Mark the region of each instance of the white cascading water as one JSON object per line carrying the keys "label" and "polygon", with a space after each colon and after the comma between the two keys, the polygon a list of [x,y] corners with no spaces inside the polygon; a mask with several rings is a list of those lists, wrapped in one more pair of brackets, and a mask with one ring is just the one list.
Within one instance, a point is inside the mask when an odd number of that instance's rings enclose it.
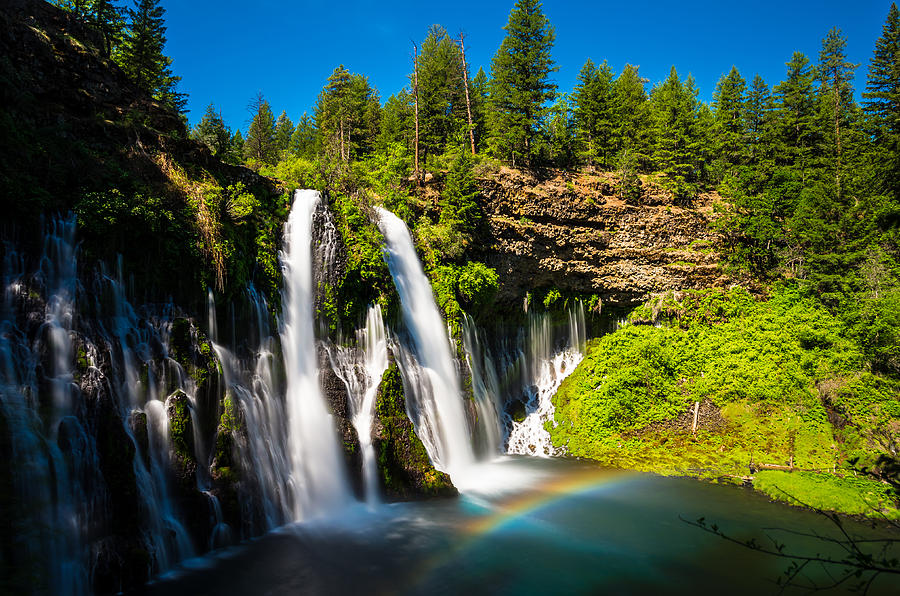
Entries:
{"label": "white cascading water", "polygon": [[418,365],[418,370],[409,366],[409,358],[397,358],[405,377],[417,388],[415,392],[419,412],[412,412],[417,434],[425,445],[435,467],[450,474],[457,483],[456,476],[476,462],[470,441],[458,376],[451,352],[451,345],[445,324],[437,307],[430,284],[424,273],[409,232],[403,221],[387,210],[376,206],[379,227],[386,241],[385,257],[401,301],[404,321],[411,340],[411,350]]}
{"label": "white cascading water", "polygon": [[527,414],[524,420],[512,423],[507,442],[507,453],[549,457],[557,454],[550,440],[550,435],[545,426],[548,422],[552,424],[555,410],[552,399],[565,377],[572,373],[582,359],[585,337],[585,322],[583,305],[579,302],[569,310],[568,335],[562,348],[554,346],[553,329],[548,315],[532,315],[528,333],[528,352],[527,363],[523,370],[529,375],[524,381]]}
{"label": "white cascading water", "polygon": [[320,387],[314,330],[314,293],[312,263],[312,218],[321,198],[316,190],[296,190],[294,201],[284,232],[284,250],[280,255],[284,280],[282,299],[284,316],[281,332],[287,382],[288,443],[290,455],[294,519],[299,520],[341,509],[351,500],[349,487],[332,417],[328,410]]}
{"label": "white cascading water", "polygon": [[481,441],[479,454],[487,457],[499,455],[502,449],[501,416],[502,407],[500,400],[502,396],[499,381],[494,364],[476,325],[473,319],[464,313],[463,320],[463,344],[472,381],[473,394],[477,411],[479,437]]}
{"label": "white cascading water", "polygon": [[258,330],[258,345],[250,345],[255,362],[250,368],[230,350],[218,342],[215,304],[211,290],[208,295],[208,321],[211,343],[221,366],[228,398],[239,408],[247,430],[246,437],[240,434],[235,438],[239,443],[237,451],[241,462],[241,469],[252,475],[259,494],[258,508],[262,514],[264,529],[272,529],[294,518],[293,498],[290,480],[292,470],[289,455],[284,446],[288,444],[285,407],[279,398],[275,379],[276,341],[269,331],[267,307],[264,297],[251,285],[246,293]]}
{"label": "white cascading water", "polygon": [[376,304],[369,307],[365,327],[356,331],[357,347],[338,346],[329,352],[333,368],[346,387],[352,414],[352,423],[359,439],[362,457],[365,500],[370,505],[378,502],[378,471],[372,438],[372,426],[375,414],[375,400],[381,379],[388,366],[387,337],[380,306]]}

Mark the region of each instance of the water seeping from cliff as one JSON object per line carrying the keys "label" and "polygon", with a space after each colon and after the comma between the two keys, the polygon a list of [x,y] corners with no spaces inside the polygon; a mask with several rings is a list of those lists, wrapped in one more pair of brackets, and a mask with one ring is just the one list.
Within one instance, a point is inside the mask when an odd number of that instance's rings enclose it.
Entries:
{"label": "water seeping from cliff", "polygon": [[405,378],[414,389],[415,409],[411,414],[419,437],[425,445],[435,467],[450,474],[456,483],[458,475],[475,462],[463,405],[458,375],[451,352],[451,346],[446,326],[435,302],[430,283],[424,273],[409,232],[404,222],[392,213],[376,206],[379,227],[385,239],[385,257],[401,301],[403,319],[409,340],[407,357],[397,359]]}
{"label": "water seeping from cliff", "polygon": [[284,282],[282,294],[283,314],[281,337],[287,383],[286,402],[291,473],[290,482],[293,498],[293,518],[299,520],[335,511],[347,505],[352,499],[332,416],[328,410],[320,387],[314,328],[314,305],[312,227],[313,215],[322,197],[316,190],[296,190],[294,201],[284,232],[284,250],[280,253]]}
{"label": "water seeping from cliff", "polygon": [[358,437],[362,458],[364,497],[367,504],[372,505],[379,503],[379,474],[372,437],[372,427],[375,416],[375,401],[381,379],[388,366],[388,339],[380,305],[375,304],[368,308],[365,327],[356,331],[356,346],[333,346],[329,351],[333,369],[346,387],[351,413],[351,420]]}
{"label": "water seeping from cliff", "polygon": [[524,351],[522,351],[521,382],[522,399],[527,413],[523,420],[510,422],[507,440],[507,453],[548,457],[558,454],[551,442],[549,433],[544,426],[548,423],[554,424],[554,408],[552,399],[564,379],[573,372],[582,359],[585,339],[585,317],[583,304],[579,301],[569,308],[567,332],[560,341],[556,341],[552,322],[548,313],[530,315]]}

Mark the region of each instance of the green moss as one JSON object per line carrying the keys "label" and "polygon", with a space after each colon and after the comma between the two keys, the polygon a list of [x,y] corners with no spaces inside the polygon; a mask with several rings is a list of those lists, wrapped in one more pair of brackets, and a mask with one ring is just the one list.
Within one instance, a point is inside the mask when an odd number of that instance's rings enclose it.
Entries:
{"label": "green moss", "polygon": [[167,412],[169,420],[169,434],[175,453],[185,460],[194,460],[194,445],[193,428],[188,397],[183,391],[179,390],[167,399]]}
{"label": "green moss", "polygon": [[424,445],[415,433],[413,425],[406,415],[402,380],[397,364],[392,364],[383,376],[376,402],[376,412],[382,431],[374,442],[379,470],[384,490],[390,498],[409,498],[413,496],[431,496],[455,494],[455,490],[446,474],[436,470],[432,464]]}
{"label": "green moss", "polygon": [[[776,292],[768,301],[758,302],[741,290],[689,292],[659,296],[631,315],[633,320],[656,321],[660,326],[630,325],[590,343],[578,368],[563,382],[555,398],[556,425],[547,425],[554,443],[574,455],[593,458],[609,465],[673,474],[688,474],[706,477],[749,475],[758,464],[790,465],[808,470],[874,469],[887,446],[897,442],[900,425],[894,406],[900,383],[864,371],[864,357],[858,346],[842,334],[843,324],[817,304],[787,289]],[[707,418],[692,435],[690,409],[694,402],[703,402]]]}
{"label": "green moss", "polygon": [[796,505],[803,505],[823,510],[893,519],[900,519],[900,512],[897,493],[888,485],[868,478],[849,476],[840,476],[828,473],[766,471],[758,472],[753,482],[754,488],[777,500]]}

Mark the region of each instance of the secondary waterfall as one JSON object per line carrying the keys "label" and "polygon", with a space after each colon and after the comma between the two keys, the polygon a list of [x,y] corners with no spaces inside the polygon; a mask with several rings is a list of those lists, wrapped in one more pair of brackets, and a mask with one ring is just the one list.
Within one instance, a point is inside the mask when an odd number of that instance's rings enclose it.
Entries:
{"label": "secondary waterfall", "polygon": [[313,313],[314,295],[312,263],[312,218],[320,200],[319,192],[310,190],[297,190],[294,195],[294,203],[284,230],[284,250],[280,255],[284,277],[283,302],[283,317],[281,335],[287,381],[287,395],[288,443],[290,456],[294,519],[302,519],[342,507],[350,501],[350,491],[332,417],[327,410],[319,383]]}
{"label": "secondary waterfall", "polygon": [[380,306],[376,304],[368,308],[365,328],[356,331],[357,347],[336,346],[330,353],[333,368],[346,387],[352,414],[352,423],[359,439],[362,457],[364,490],[366,502],[370,504],[377,503],[379,486],[377,464],[372,439],[372,428],[375,412],[375,399],[381,379],[388,366],[387,337]]}
{"label": "secondary waterfall", "polygon": [[409,335],[411,350],[419,367],[411,367],[409,358],[398,358],[405,375],[418,389],[415,393],[417,411],[412,413],[417,432],[428,450],[435,467],[452,475],[475,463],[475,459],[469,436],[463,405],[463,399],[446,326],[435,302],[431,287],[420,263],[407,227],[397,216],[376,206],[379,227],[386,241],[385,257],[401,300],[404,322]]}
{"label": "secondary waterfall", "polygon": [[546,423],[553,423],[554,409],[552,399],[565,377],[572,373],[583,357],[585,334],[584,306],[579,302],[568,311],[568,333],[560,344],[554,344],[554,335],[550,318],[547,314],[532,316],[529,323],[525,364],[521,369],[525,374],[523,381],[525,403],[527,414],[523,421],[512,423],[507,442],[507,453],[549,457],[556,454],[551,442],[549,433],[545,428]]}

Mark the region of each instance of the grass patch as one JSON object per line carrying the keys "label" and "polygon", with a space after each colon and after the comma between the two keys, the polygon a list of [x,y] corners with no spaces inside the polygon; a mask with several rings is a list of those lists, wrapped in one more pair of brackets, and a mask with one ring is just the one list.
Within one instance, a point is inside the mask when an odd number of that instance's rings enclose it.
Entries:
{"label": "grass patch", "polygon": [[830,473],[766,471],[761,471],[755,477],[753,486],[773,499],[795,505],[804,505],[827,511],[832,511],[876,517],[884,516],[890,519],[900,519],[896,492],[888,485],[868,478],[849,476],[838,476]]}

